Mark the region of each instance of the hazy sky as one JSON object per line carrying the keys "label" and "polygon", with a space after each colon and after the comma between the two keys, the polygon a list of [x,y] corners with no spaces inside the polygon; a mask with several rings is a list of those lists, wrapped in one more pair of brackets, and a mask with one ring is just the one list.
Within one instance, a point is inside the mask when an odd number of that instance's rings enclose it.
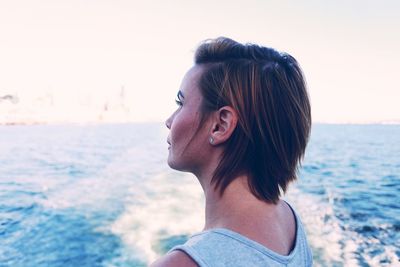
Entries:
{"label": "hazy sky", "polygon": [[312,103],[313,120],[320,122],[360,122],[388,120],[400,120],[400,83],[399,79],[400,45],[400,1],[370,1],[366,0],[308,1],[265,0],[227,1],[180,1],[66,0],[0,0],[0,96],[11,93],[27,99],[52,93],[56,104],[78,112],[82,104],[101,102],[118,94],[120,88],[124,85],[127,102],[135,120],[150,120],[163,121],[175,108],[174,99],[183,75],[193,62],[193,51],[201,40],[222,36],[226,36],[242,42],[251,42],[273,47],[279,50],[288,52],[298,59],[306,75]]}

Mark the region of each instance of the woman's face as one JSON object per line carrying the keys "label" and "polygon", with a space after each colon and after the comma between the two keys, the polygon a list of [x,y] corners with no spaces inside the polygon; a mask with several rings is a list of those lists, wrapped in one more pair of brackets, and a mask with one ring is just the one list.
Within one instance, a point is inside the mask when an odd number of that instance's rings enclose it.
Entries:
{"label": "woman's face", "polygon": [[166,126],[171,130],[167,140],[169,147],[168,163],[171,168],[183,171],[196,172],[205,163],[207,148],[209,146],[208,139],[208,133],[209,127],[206,120],[204,124],[199,127],[201,116],[200,109],[203,98],[198,87],[198,83],[202,70],[200,66],[193,66],[186,74],[182,82],[180,91],[178,92],[177,99],[178,109],[166,120]]}

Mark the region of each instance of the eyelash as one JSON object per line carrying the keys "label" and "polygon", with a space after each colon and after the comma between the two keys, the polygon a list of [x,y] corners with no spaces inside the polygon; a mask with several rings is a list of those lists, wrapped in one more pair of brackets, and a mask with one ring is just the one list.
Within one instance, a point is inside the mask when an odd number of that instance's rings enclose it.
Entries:
{"label": "eyelash", "polygon": [[176,99],[175,101],[178,106],[182,106],[183,104],[180,100]]}

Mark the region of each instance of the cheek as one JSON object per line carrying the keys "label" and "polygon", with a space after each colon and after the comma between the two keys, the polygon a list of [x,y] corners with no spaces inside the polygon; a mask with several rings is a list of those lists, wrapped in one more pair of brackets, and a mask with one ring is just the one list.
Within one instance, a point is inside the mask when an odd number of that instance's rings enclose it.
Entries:
{"label": "cheek", "polygon": [[171,128],[171,138],[172,143],[175,143],[181,141],[184,137],[184,136],[188,134],[188,130],[191,128],[187,126],[190,125],[190,122],[186,116],[183,115],[185,114],[177,114],[177,116],[175,118]]}
{"label": "cheek", "polygon": [[187,112],[183,112],[179,114],[177,114],[172,125],[171,130],[171,141],[173,145],[177,145],[179,142],[179,146],[184,146],[188,145],[189,141],[195,133],[198,126],[198,114],[194,111],[187,110]]}

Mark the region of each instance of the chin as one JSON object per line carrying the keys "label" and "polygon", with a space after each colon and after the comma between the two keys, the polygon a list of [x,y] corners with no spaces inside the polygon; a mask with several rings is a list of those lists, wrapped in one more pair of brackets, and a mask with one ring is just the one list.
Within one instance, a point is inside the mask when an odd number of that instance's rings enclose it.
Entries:
{"label": "chin", "polygon": [[167,161],[168,166],[173,169],[175,170],[179,170],[179,169],[175,162],[169,157]]}
{"label": "chin", "polygon": [[188,172],[187,168],[185,168],[184,164],[180,163],[177,162],[170,158],[168,158],[167,165],[168,163],[169,167],[175,170],[179,171]]}

